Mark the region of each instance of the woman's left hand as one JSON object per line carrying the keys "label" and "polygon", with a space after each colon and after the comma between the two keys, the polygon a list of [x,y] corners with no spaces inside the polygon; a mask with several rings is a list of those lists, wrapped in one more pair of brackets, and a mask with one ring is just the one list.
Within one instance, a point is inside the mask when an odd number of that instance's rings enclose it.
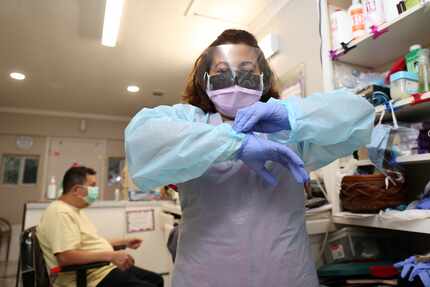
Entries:
{"label": "woman's left hand", "polygon": [[236,115],[233,127],[235,131],[245,133],[253,132],[268,133],[273,133],[290,129],[290,125],[289,121],[287,108],[282,104],[276,103],[268,103],[258,102],[250,106],[239,110]]}

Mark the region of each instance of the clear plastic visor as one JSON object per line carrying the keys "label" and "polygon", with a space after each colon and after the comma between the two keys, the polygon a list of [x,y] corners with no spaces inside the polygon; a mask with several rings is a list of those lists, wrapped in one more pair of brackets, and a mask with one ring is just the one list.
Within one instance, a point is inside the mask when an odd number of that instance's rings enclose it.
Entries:
{"label": "clear plastic visor", "polygon": [[262,91],[264,87],[263,80],[264,75],[260,70],[259,63],[259,59],[263,56],[260,50],[254,47],[242,44],[232,44],[230,45],[223,45],[212,47],[208,50],[209,55],[211,58],[209,72],[204,75],[205,79],[207,82],[207,90],[217,90],[227,88],[236,85],[246,88],[255,90]]}

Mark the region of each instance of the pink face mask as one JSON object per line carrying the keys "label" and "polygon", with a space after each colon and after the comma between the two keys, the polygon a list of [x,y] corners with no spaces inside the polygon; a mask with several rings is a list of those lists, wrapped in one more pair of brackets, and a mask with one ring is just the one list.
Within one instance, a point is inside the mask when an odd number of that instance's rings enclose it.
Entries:
{"label": "pink face mask", "polygon": [[247,107],[259,101],[262,96],[262,91],[244,88],[237,85],[234,86],[217,90],[207,91],[208,96],[214,104],[217,111],[223,115],[233,119],[239,109]]}

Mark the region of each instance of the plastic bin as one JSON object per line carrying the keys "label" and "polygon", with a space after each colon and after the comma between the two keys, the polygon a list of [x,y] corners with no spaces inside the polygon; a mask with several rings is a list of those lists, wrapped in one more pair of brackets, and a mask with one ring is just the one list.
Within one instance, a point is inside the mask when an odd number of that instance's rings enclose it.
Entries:
{"label": "plastic bin", "polygon": [[325,248],[324,255],[325,263],[328,264],[335,262],[344,262],[354,260],[377,259],[391,259],[393,256],[390,242],[392,242],[391,237],[389,232],[382,232],[376,229],[367,229],[346,227],[330,234]]}
{"label": "plastic bin", "polygon": [[390,79],[391,85],[390,94],[392,99],[395,100],[406,98],[413,94],[417,93],[419,85],[419,81],[418,76],[416,73],[402,71],[391,75]]}

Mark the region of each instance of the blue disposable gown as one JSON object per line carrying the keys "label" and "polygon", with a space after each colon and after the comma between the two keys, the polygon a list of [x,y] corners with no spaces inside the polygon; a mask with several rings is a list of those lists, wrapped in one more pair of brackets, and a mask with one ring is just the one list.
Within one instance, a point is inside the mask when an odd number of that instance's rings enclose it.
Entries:
{"label": "blue disposable gown", "polygon": [[[229,123],[223,123],[220,114],[207,114],[193,106],[180,104],[172,107],[162,106],[152,109],[143,109],[132,119],[125,132],[126,150],[130,173],[134,181],[141,189],[146,190],[170,183],[179,183],[181,205],[183,213],[172,287],[259,287],[263,286],[306,287],[319,286],[306,232],[303,185],[298,184],[288,170],[276,163],[269,163],[268,168],[279,180],[277,187],[270,187],[256,174],[240,161],[234,159],[245,135],[234,132]],[[374,118],[374,109],[367,101],[344,90],[323,94],[315,94],[304,99],[294,97],[278,102],[287,106],[291,130],[269,135],[261,135],[288,145],[300,155],[309,169],[319,168],[338,158],[349,154],[360,146],[365,146],[369,141]]]}

